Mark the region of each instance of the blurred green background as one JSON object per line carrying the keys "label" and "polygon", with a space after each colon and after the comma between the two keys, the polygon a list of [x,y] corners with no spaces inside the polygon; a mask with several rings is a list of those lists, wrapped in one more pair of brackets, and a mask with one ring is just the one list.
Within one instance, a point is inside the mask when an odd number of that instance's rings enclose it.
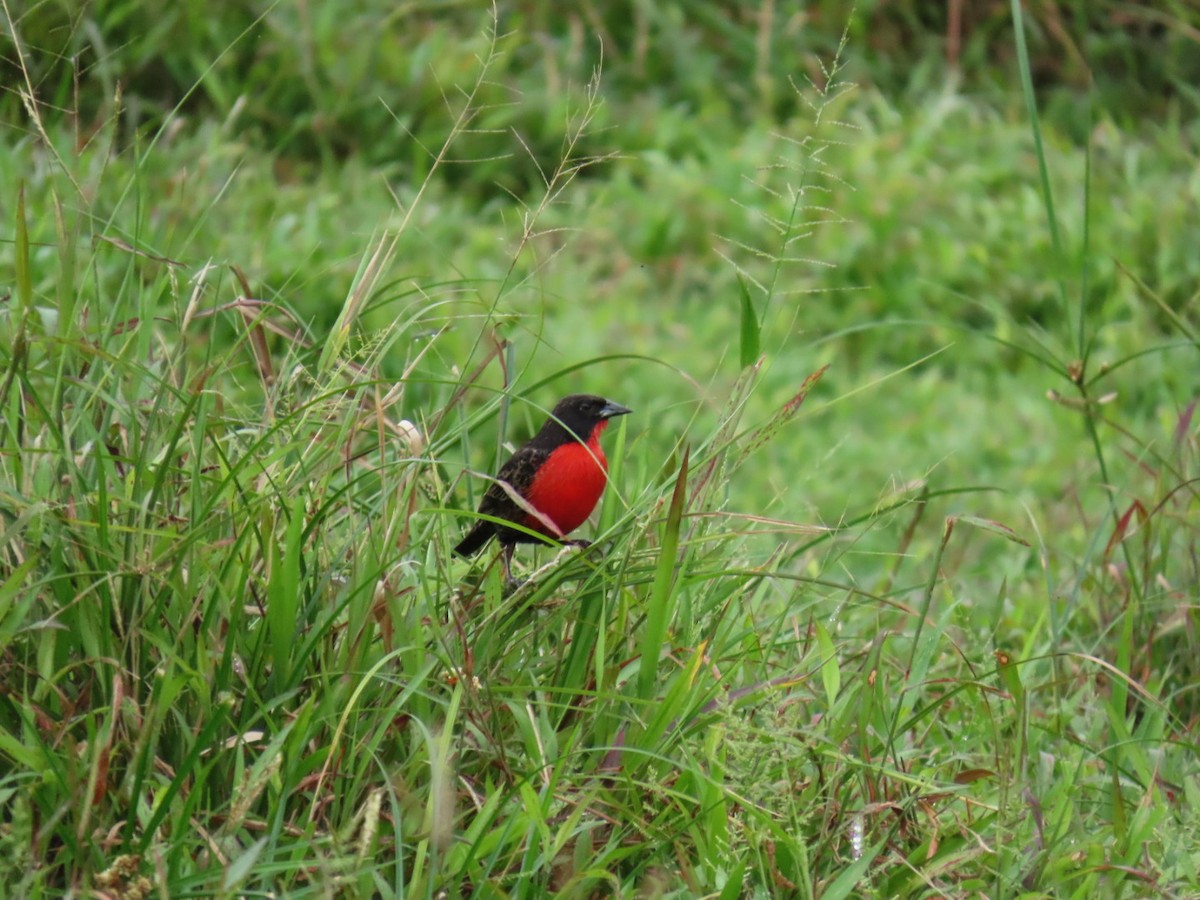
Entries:
{"label": "blurred green background", "polygon": [[[738,269],[753,282],[769,365],[758,415],[784,400],[809,371],[831,362],[823,396],[843,397],[935,354],[912,374],[877,385],[853,403],[825,406],[802,503],[835,520],[842,504],[941,469],[946,482],[990,477],[992,461],[1012,463],[1040,489],[1058,484],[1076,453],[1047,432],[1073,427],[1043,399],[1054,379],[1030,355],[1058,357],[1060,371],[1078,353],[1078,309],[1086,309],[1096,361],[1120,358],[1173,324],[1119,269],[1134,273],[1169,309],[1187,315],[1200,278],[1196,165],[1200,14],[1190,3],[1036,2],[1024,11],[1032,82],[1041,111],[1062,246],[1053,244],[1017,69],[1008,2],[833,3],[511,3],[496,8],[464,3],[76,3],[48,1],[10,9],[20,44],[3,52],[4,198],[14,197],[19,172],[30,190],[35,240],[54,234],[47,193],[54,168],[19,95],[31,87],[58,153],[75,157],[80,205],[96,230],[194,270],[207,261],[240,266],[258,295],[290,308],[318,337],[331,327],[374,238],[403,224],[388,292],[377,294],[360,320],[369,331],[412,319],[414,333],[452,327],[417,370],[436,381],[450,367],[468,368],[477,333],[468,323],[491,322],[513,340],[526,384],[596,355],[641,353],[684,373],[664,378],[651,363],[626,362],[591,380],[654,414],[672,438],[737,374]],[[1195,378],[1167,352],[1124,370],[1120,401],[1142,417],[1168,416]],[[764,475],[778,487],[796,478],[788,458],[763,460]],[[434,397],[417,378],[405,401],[415,418]],[[394,378],[412,355],[399,345],[383,361]],[[444,154],[442,148],[470,93],[470,114]],[[829,447],[852,479],[821,469]],[[991,409],[1001,397],[1016,411],[998,423]],[[879,445],[903,434],[900,449],[883,455]],[[780,253],[780,222],[796,227]]]}

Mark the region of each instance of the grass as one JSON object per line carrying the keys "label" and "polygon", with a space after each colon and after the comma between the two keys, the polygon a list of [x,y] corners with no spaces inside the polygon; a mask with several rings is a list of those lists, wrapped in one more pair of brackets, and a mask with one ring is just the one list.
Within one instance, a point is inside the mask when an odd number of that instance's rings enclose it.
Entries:
{"label": "grass", "polygon": [[[17,897],[592,897],[1188,897],[1200,879],[1197,647],[1194,129],[1168,119],[1125,129],[1097,105],[1085,144],[1072,139],[1075,119],[1046,116],[1033,137],[1036,84],[1011,81],[1007,104],[939,88],[900,108],[869,86],[848,90],[857,33],[785,104],[803,115],[727,120],[709,95],[688,106],[604,87],[635,76],[621,66],[548,97],[519,79],[536,32],[484,30],[459,45],[441,31],[431,51],[445,89],[389,164],[350,131],[310,157],[265,128],[243,139],[231,108],[263,69],[221,68],[246,49],[215,28],[213,53],[184,59],[213,106],[138,132],[139,112],[115,103],[87,129],[57,106],[11,107],[4,135],[3,352],[0,356],[0,668],[0,878]],[[496,567],[451,558],[480,482],[562,393],[597,389],[636,409],[606,434],[613,477],[586,553],[521,550],[526,587],[505,596]],[[358,103],[320,91],[303,119],[347,122]],[[529,127],[550,109],[556,120],[538,145]],[[278,8],[264,22],[286,34],[292,11]]]}

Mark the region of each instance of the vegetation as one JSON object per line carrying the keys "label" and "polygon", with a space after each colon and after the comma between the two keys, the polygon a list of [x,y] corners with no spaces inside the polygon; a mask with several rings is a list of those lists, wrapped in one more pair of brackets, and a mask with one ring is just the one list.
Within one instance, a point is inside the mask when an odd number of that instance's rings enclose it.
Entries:
{"label": "vegetation", "polygon": [[[46,3],[6,5],[0,177],[0,879],[14,897],[1190,897],[1200,882],[1200,638],[1200,437],[1195,414],[1200,289],[1196,13],[1186,2],[987,4],[864,3],[848,21],[845,4],[660,4],[414,8],[372,2]],[[587,552],[521,548],[525,586],[505,595],[497,566],[450,556],[489,473],[560,395],[599,391],[635,409],[606,433],[612,479]]]}

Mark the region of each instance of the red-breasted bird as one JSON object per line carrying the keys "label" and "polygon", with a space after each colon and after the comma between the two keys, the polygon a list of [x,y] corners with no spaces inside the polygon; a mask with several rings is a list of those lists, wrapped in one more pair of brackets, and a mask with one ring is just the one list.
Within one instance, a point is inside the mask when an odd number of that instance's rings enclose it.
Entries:
{"label": "red-breasted bird", "polygon": [[[562,540],[586,520],[598,502],[607,482],[607,461],[599,440],[610,418],[630,413],[629,408],[595,395],[571,395],[560,400],[539,432],[504,464],[480,501],[479,513],[519,524],[555,540]],[[501,549],[505,580],[511,582],[509,563],[516,543],[539,541],[536,536],[489,521],[479,520],[453,550],[464,558],[479,552],[493,536],[497,538]]]}

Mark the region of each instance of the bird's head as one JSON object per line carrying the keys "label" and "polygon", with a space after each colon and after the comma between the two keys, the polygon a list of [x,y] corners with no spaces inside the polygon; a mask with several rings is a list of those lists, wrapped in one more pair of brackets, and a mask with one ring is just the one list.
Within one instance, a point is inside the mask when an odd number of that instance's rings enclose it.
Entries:
{"label": "bird's head", "polygon": [[615,402],[596,395],[577,394],[565,397],[556,404],[551,415],[551,421],[561,424],[580,440],[588,441],[599,433],[611,418],[631,413],[631,410]]}

